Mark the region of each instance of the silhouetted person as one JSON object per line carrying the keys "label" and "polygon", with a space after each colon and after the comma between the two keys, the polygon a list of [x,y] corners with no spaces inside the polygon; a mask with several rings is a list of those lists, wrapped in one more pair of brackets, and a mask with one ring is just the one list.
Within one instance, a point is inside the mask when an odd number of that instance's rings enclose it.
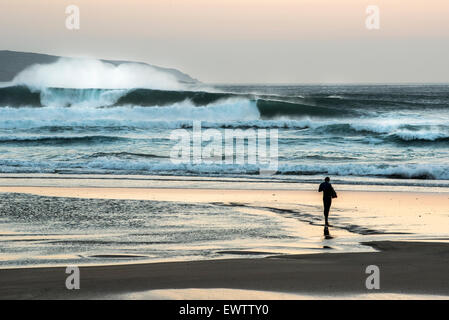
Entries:
{"label": "silhouetted person", "polygon": [[327,226],[329,225],[328,220],[329,211],[331,206],[332,200],[332,198],[336,198],[338,196],[337,195],[331,184],[329,183],[330,179],[329,177],[326,177],[324,182],[320,184],[318,192],[323,192],[323,201],[324,209],[325,225]]}

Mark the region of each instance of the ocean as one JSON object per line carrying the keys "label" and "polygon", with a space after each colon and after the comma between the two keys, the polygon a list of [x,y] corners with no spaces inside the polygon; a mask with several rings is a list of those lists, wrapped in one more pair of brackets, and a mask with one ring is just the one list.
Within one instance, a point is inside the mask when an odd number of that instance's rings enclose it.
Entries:
{"label": "ocean", "polygon": [[213,128],[222,131],[229,129],[278,129],[278,159],[277,171],[270,179],[308,180],[315,175],[319,181],[325,174],[352,184],[371,184],[416,185],[438,187],[449,187],[449,85],[218,85],[192,91],[139,89],[98,89],[38,88],[16,85],[0,87],[0,173],[115,174],[120,175],[229,176],[255,176],[260,173],[253,165],[238,163],[173,163],[170,154],[175,144],[169,135],[176,129],[192,130],[193,121],[200,121],[203,129]]}

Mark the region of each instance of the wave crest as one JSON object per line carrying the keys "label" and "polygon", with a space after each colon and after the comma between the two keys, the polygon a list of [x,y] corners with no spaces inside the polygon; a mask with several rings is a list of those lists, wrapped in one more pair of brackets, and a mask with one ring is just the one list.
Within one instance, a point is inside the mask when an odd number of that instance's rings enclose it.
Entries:
{"label": "wave crest", "polygon": [[142,88],[172,90],[178,90],[184,87],[174,76],[168,73],[160,71],[149,65],[138,63],[124,63],[117,65],[93,59],[61,58],[55,62],[50,64],[36,64],[29,67],[17,74],[12,82],[15,85],[22,85],[34,88],[47,88],[51,87],[68,88],[91,88],[114,89]]}

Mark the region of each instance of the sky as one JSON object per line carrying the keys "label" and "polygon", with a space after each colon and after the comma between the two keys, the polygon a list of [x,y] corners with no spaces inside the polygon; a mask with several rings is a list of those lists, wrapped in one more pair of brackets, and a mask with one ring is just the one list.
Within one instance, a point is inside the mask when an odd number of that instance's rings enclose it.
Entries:
{"label": "sky", "polygon": [[[0,0],[0,49],[44,53],[69,56],[142,61],[161,66],[176,68],[204,82],[211,83],[390,83],[449,82],[449,1],[444,0],[247,0],[16,0]],[[80,30],[66,29],[66,7],[75,4],[80,10]],[[366,28],[367,8],[370,4],[379,7],[379,30]]]}

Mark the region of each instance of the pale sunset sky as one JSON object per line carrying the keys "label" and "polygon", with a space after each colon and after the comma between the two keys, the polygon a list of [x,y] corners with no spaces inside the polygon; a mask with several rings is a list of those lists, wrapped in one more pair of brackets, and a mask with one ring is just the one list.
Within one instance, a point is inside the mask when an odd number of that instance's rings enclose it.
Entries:
{"label": "pale sunset sky", "polygon": [[[0,0],[0,49],[45,53],[59,55],[142,61],[161,66],[177,68],[204,82],[215,83],[384,83],[449,82],[449,0],[271,0],[158,0]],[[65,8],[69,5],[77,5],[80,9],[80,30],[68,30],[65,26],[66,15]],[[365,25],[366,7],[374,4],[380,8],[380,30],[368,30]]]}

